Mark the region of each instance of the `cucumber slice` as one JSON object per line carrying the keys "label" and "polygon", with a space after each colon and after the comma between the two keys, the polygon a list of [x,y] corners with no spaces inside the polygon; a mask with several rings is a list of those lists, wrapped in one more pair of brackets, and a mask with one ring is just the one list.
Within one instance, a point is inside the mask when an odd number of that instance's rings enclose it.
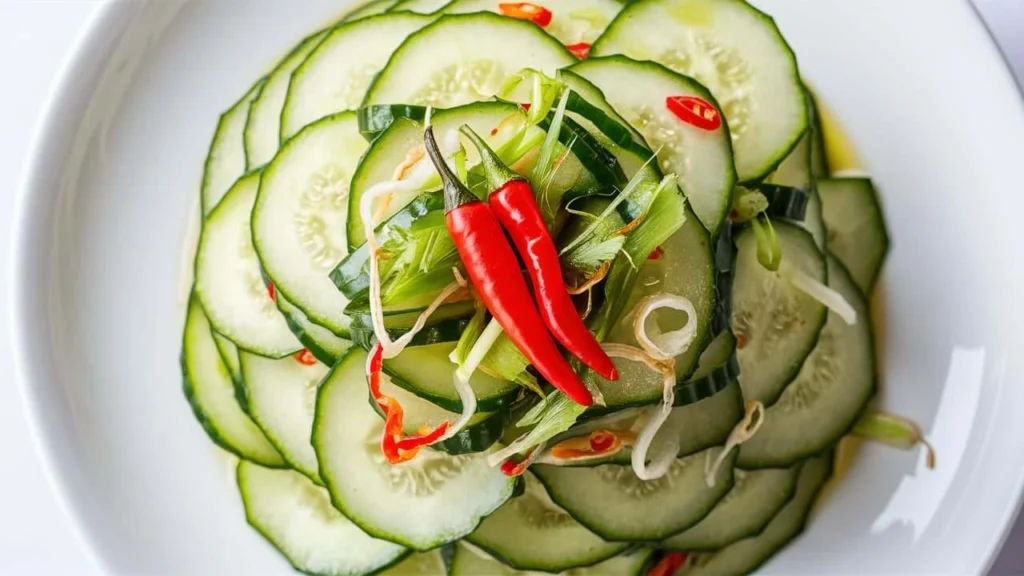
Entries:
{"label": "cucumber slice", "polygon": [[332,507],[326,490],[315,485],[307,478],[293,471],[268,469],[242,460],[235,471],[248,523],[285,556],[296,570],[306,574],[342,576],[373,573],[399,561],[408,555],[408,550],[393,543],[372,538]]}
{"label": "cucumber slice", "polygon": [[[449,454],[465,454],[485,451],[501,438],[509,422],[509,410],[504,408],[493,412],[478,412],[470,420],[466,427],[450,439],[435,444],[430,447]],[[404,413],[403,427],[406,434],[417,434],[425,427],[432,429],[444,422],[454,423],[461,414],[446,410],[420,397],[398,385],[392,380],[382,379],[381,390],[384,395],[394,398],[403,407]],[[384,415],[376,401],[370,395],[369,402],[383,419]]]}
{"label": "cucumber slice", "polygon": [[395,51],[387,65],[376,78],[367,93],[362,105],[405,103],[445,108],[490,99],[507,79],[527,66],[553,76],[558,68],[572,64],[576,59],[561,44],[533,23],[483,12],[479,13],[443,16],[427,27],[412,35]]}
{"label": "cucumber slice", "polygon": [[440,10],[448,4],[449,0],[399,0],[388,12],[392,12],[404,11],[422,14],[431,14]]}
{"label": "cucumber slice", "polygon": [[[463,543],[455,545],[449,576],[544,576],[547,572],[532,572],[515,570],[494,559],[482,551]],[[589,567],[583,567],[562,573],[566,576],[642,576],[644,567],[651,555],[651,549],[644,548],[621,554],[610,559]]]}
{"label": "cucumber slice", "polygon": [[845,178],[841,179],[824,179],[818,182],[824,211],[824,218],[828,228],[829,249],[849,271],[858,286],[866,294],[870,294],[873,289],[889,248],[889,239],[879,198],[870,178]]}
{"label": "cucumber slice", "polygon": [[[623,8],[624,3],[617,0],[560,0],[556,3],[546,5],[552,10],[552,20],[544,27],[544,31],[553,36],[567,46],[583,42],[591,44],[598,38],[608,25]],[[500,0],[456,0],[447,5],[443,11],[450,14],[456,14],[487,11],[500,14]]]}
{"label": "cucumber slice", "polygon": [[697,96],[712,102],[714,98],[701,84],[653,62],[638,62],[622,56],[611,56],[604,58],[588,58],[570,68],[601,89],[614,109],[643,134],[651,150],[659,151],[659,162],[663,171],[677,174],[679,185],[700,220],[713,236],[717,234],[731,207],[736,176],[728,128],[724,123],[721,129],[709,132],[681,121],[669,112],[665,103],[668,96]]}
{"label": "cucumber slice", "polygon": [[[675,359],[677,379],[684,382],[693,371],[702,351],[710,340],[710,328],[715,305],[715,264],[711,241],[706,231],[687,206],[685,223],[662,246],[662,257],[643,263],[625,307],[628,311],[608,334],[607,341],[637,346],[633,324],[637,305],[641,299],[656,293],[674,294],[688,298],[696,311],[696,336],[688,350]],[[613,359],[621,374],[618,381],[610,382],[589,371],[583,376],[587,382],[599,388],[609,408],[648,404],[660,400],[662,393],[662,377],[642,363],[619,359]],[[659,322],[665,330],[678,328],[685,318],[682,313],[657,312],[649,321]]]}
{"label": "cucumber slice", "polygon": [[524,495],[511,500],[482,522],[476,530],[465,539],[510,566],[519,570],[539,570],[547,572],[556,572],[584,566],[591,566],[617,555],[629,547],[628,543],[607,542],[577,522],[563,510],[553,503],[539,480],[528,473]]}
{"label": "cucumber slice", "polygon": [[259,95],[250,106],[244,132],[244,141],[246,160],[246,169],[251,170],[262,166],[271,160],[279,149],[281,128],[281,114],[288,91],[292,73],[323,40],[329,31],[322,31],[305,39],[282,60],[269,75]]}
{"label": "cucumber slice", "polygon": [[433,551],[422,553],[414,553],[398,564],[379,574],[382,576],[434,576],[447,574],[447,569],[443,555],[442,550],[433,550]]}
{"label": "cucumber slice", "polygon": [[395,4],[395,0],[372,0],[355,9],[344,17],[343,21],[348,22],[354,21],[366,17],[382,13],[387,11]]}
{"label": "cucumber slice", "polygon": [[812,507],[823,486],[832,474],[832,457],[830,453],[810,460],[802,466],[794,497],[771,521],[760,534],[734,543],[712,554],[697,556],[693,565],[683,572],[686,576],[738,576],[752,573],[788,544],[804,530]]}
{"label": "cucumber slice", "polygon": [[791,152],[786,156],[773,173],[769,175],[766,182],[798,188],[808,191],[812,190],[814,186],[814,178],[811,167],[811,150],[812,134],[808,129],[803,134]]}
{"label": "cucumber slice", "polygon": [[[454,374],[457,367],[449,358],[450,353],[456,348],[457,342],[445,342],[423,346],[409,347],[398,356],[384,361],[384,371],[398,379],[396,383],[423,398],[453,412],[461,412],[462,404],[454,387]],[[518,384],[492,377],[478,370],[470,379],[470,384],[475,393],[480,411],[491,411],[507,405],[511,402],[513,394],[518,391]]]}
{"label": "cucumber slice", "polygon": [[241,371],[238,348],[232,341],[216,332],[213,332],[213,337],[222,361],[223,362],[236,386],[241,386],[243,382]]}
{"label": "cucumber slice", "polygon": [[795,56],[772,19],[743,0],[656,0],[630,3],[591,48],[591,56],[621,54],[640,60],[653,60],[681,73],[694,77],[710,89],[727,121],[734,148],[736,171],[741,182],[756,181],[768,174],[788,155],[806,129],[807,118],[804,94]]}
{"label": "cucumber slice", "polygon": [[721,447],[713,447],[675,461],[666,475],[657,480],[645,481],[638,479],[630,466],[610,464],[593,467],[565,467],[538,465],[532,468],[537,477],[543,482],[554,502],[591,530],[606,540],[619,541],[648,541],[661,540],[688,528],[701,520],[732,488],[735,450],[726,459],[712,488],[705,484],[705,468],[708,457],[713,461],[721,451]]}
{"label": "cucumber slice", "polygon": [[340,25],[329,34],[293,73],[281,115],[281,141],[285,140],[296,134],[306,125],[328,115],[358,108],[367,88],[395,50],[411,33],[431,21],[430,17],[404,12],[375,15]]}
{"label": "cucumber slice", "polygon": [[365,351],[353,348],[334,368],[320,387],[312,440],[320,463],[320,473],[331,494],[333,504],[368,533],[419,550],[427,550],[458,539],[474,530],[482,518],[493,512],[512,495],[515,481],[488,465],[483,455],[452,456],[429,450],[422,451],[411,461],[393,466],[387,463],[380,451],[380,440],[383,428],[382,420],[366,401]]}
{"label": "cucumber slice", "polygon": [[335,288],[328,274],[349,252],[343,228],[347,218],[349,183],[367,143],[359,134],[355,113],[349,112],[325,118],[310,125],[285,144],[271,163],[264,169],[257,199],[252,210],[252,240],[265,273],[284,297],[298,308],[312,321],[343,337],[347,336],[349,319],[343,313],[349,300]]}
{"label": "cucumber slice", "polygon": [[335,364],[352,345],[351,341],[337,337],[329,330],[311,322],[304,313],[288,301],[282,294],[278,293],[276,299],[278,309],[284,316],[289,327],[303,346],[311,352],[317,360],[328,366]]}
{"label": "cucumber slice", "polygon": [[243,143],[243,136],[251,103],[261,92],[265,80],[261,79],[237,102],[229,109],[221,115],[206,159],[201,187],[201,201],[203,217],[208,216],[241,175],[246,171],[246,153]]}
{"label": "cucumber slice", "polygon": [[[423,146],[423,126],[406,118],[396,121],[371,144],[352,179],[347,230],[349,246],[355,248],[365,243],[366,235],[358,210],[363,195],[370,187],[379,182],[391,179],[395,168],[405,161],[410,151]],[[444,134],[451,130],[457,130],[463,124],[467,124],[485,139],[492,149],[498,149],[516,135],[521,125],[508,119],[517,115],[525,119],[520,106],[504,102],[485,102],[436,111],[431,120],[435,134]],[[383,219],[389,218],[407,206],[417,197],[418,193],[392,199]],[[474,147],[467,140],[462,139],[467,155],[467,165],[472,166],[479,161]],[[441,185],[439,179],[434,185],[435,190]]]}
{"label": "cucumber slice", "polygon": [[[744,415],[744,404],[739,385],[734,382],[729,386],[713,395],[696,402],[673,408],[669,417],[658,432],[649,450],[649,454],[659,454],[674,447],[677,457],[681,458],[725,442],[731,431]],[[598,429],[608,429],[622,431],[637,430],[638,420],[661,408],[658,404],[643,410],[636,410],[636,416],[617,420],[614,425],[606,425],[600,419],[577,426],[552,440],[552,444],[573,436],[587,435]],[[587,459],[564,465],[589,467],[605,464],[630,464],[632,451],[630,447],[626,447],[618,453],[610,457]]]}
{"label": "cucumber slice", "polygon": [[274,360],[243,352],[240,357],[247,395],[250,415],[289,465],[318,484],[322,484],[318,472],[318,463],[310,441],[314,415],[316,390],[319,384],[328,371],[328,367],[318,363],[308,366],[291,357]]}
{"label": "cucumber slice", "polygon": [[235,455],[267,466],[278,467],[284,466],[285,462],[257,426],[242,409],[236,399],[235,388],[227,369],[221,360],[213,338],[210,325],[194,293],[189,303],[184,331],[182,355],[183,391],[197,419],[214,443]]}
{"label": "cucumber slice", "polygon": [[805,92],[807,96],[808,111],[810,115],[811,145],[811,160],[812,172],[816,178],[821,179],[829,177],[829,170],[823,131],[821,123],[821,114],[815,98],[810,89],[805,87]]}
{"label": "cucumber slice", "polygon": [[[741,370],[740,381],[745,399],[771,405],[795,377],[816,344],[826,318],[827,309],[816,300],[799,291],[777,273],[769,271],[758,262],[756,240],[750,228],[737,233],[735,241],[738,248],[732,296],[732,326],[737,342],[737,355]],[[811,235],[797,226],[779,221],[773,224],[782,249],[784,265],[792,266],[823,284],[827,281],[825,257],[818,249]]]}
{"label": "cucumber slice", "polygon": [[384,105],[373,105],[360,107],[357,111],[360,132],[367,140],[371,142],[397,120],[403,118],[420,123],[424,120],[427,108],[422,106],[395,104],[388,104]]}
{"label": "cucumber slice", "polygon": [[801,466],[799,463],[789,468],[751,471],[735,470],[733,488],[708,516],[695,526],[662,542],[663,547],[687,552],[716,550],[744,538],[758,534],[792,498],[795,492]]}
{"label": "cucumber slice", "polygon": [[808,358],[795,381],[787,387],[776,404],[766,410],[762,427],[755,436],[742,445],[738,464],[745,468],[782,467],[818,453],[836,443],[851,427],[876,390],[874,344],[867,302],[849,274],[835,258],[829,258],[829,286],[841,294],[857,311],[857,323],[848,326],[838,315],[830,313],[817,345]]}
{"label": "cucumber slice", "polygon": [[260,173],[251,173],[238,180],[214,211],[209,216],[202,231],[196,258],[196,281],[195,290],[214,329],[231,340],[241,349],[268,357],[279,358],[295,352],[302,348],[269,296],[261,274],[260,262],[253,247],[250,222],[260,180]]}

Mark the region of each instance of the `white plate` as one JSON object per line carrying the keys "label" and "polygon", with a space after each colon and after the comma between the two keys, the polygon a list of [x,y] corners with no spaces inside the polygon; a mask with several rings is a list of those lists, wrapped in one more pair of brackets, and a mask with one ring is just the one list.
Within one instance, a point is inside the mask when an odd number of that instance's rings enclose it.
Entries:
{"label": "white plate", "polygon": [[[78,46],[51,103],[20,201],[16,255],[16,352],[20,376],[53,479],[101,564],[116,573],[206,574],[288,572],[287,564],[246,526],[227,460],[212,447],[182,398],[178,359],[184,305],[183,246],[190,244],[201,168],[216,118],[296,40],[335,17],[343,6],[335,0],[208,2],[123,0],[104,6]],[[867,446],[821,507],[808,533],[765,569],[772,573],[980,573],[988,565],[1016,511],[1024,474],[1023,437],[1024,376],[1019,343],[1024,275],[1015,231],[1024,213],[1020,168],[1024,139],[1024,107],[1006,68],[978,19],[964,1],[760,0],[756,3],[775,16],[799,55],[802,70],[849,132],[884,195],[893,245],[878,298],[885,315],[882,379],[885,406],[920,421],[938,449],[938,470],[925,471],[923,456]]]}

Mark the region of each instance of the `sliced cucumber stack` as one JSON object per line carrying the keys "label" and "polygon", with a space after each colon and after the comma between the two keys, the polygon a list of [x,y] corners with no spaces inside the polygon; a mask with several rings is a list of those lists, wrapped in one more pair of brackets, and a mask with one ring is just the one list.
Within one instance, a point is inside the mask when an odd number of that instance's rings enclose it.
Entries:
{"label": "sliced cucumber stack", "polygon": [[304,40],[276,66],[269,75],[258,96],[250,106],[244,132],[244,145],[247,170],[251,170],[262,166],[271,160],[279,149],[281,128],[281,116],[293,72],[322,41],[329,32],[324,31],[313,35]]}
{"label": "sliced cucumber stack", "polygon": [[330,492],[333,504],[369,534],[418,550],[427,550],[458,539],[473,531],[482,519],[498,508],[512,495],[515,481],[489,465],[483,455],[450,455],[428,450],[422,451],[414,460],[398,465],[389,465],[379,450],[383,422],[366,400],[365,352],[354,348],[334,367],[321,386],[318,396],[313,434],[313,443],[320,465],[320,474]]}
{"label": "sliced cucumber stack", "polygon": [[767,175],[787,156],[806,130],[807,118],[805,98],[795,56],[772,19],[743,0],[654,0],[629,4],[591,48],[591,56],[622,54],[638,60],[653,60],[681,73],[695,78],[710,89],[727,121],[735,155],[735,165],[740,181],[756,181]]}
{"label": "sliced cucumber stack", "polygon": [[[240,459],[235,472],[248,521],[302,573],[331,575],[643,575],[673,550],[689,555],[679,574],[740,575],[754,570],[798,535],[832,466],[832,452],[875,392],[875,360],[868,299],[889,245],[879,199],[870,179],[830,177],[820,114],[774,21],[743,0],[565,0],[549,5],[476,0],[374,0],[302,40],[219,119],[202,177],[202,224],[181,355],[185,397],[211,440]],[[477,406],[458,433],[436,444],[384,453],[385,421],[408,438],[461,420],[462,398],[455,386],[456,346],[470,344],[491,314],[479,315],[475,286],[460,286],[419,325],[424,310],[466,270],[451,234],[440,177],[420,173],[428,118],[460,180],[485,202],[497,184],[460,126],[468,125],[533,187],[542,218],[554,240],[576,310],[598,341],[617,345],[618,381],[606,381],[574,363],[598,402],[584,410],[570,403],[541,401],[552,392],[505,333],[483,356],[469,381]],[[379,392],[391,400],[387,414],[368,387],[368,351],[376,345],[380,318],[392,341],[416,329],[407,346],[383,361]],[[360,206],[374,185],[414,175],[417,184],[376,204],[372,231],[362,220]],[[694,306],[691,314],[659,307],[636,337],[638,306],[659,295],[682,296]],[[668,473],[644,482],[634,448],[651,423],[661,424],[646,450],[649,465],[667,459]],[[685,326],[693,330],[688,346],[669,360],[656,352]],[[743,222],[750,202],[763,195],[770,224]],[[667,366],[675,370],[671,411],[660,420]],[[763,404],[762,423],[737,446],[737,434],[748,426],[756,402]],[[379,305],[370,306],[370,257],[379,273]],[[514,442],[519,452],[510,458],[495,451]],[[765,261],[764,250],[781,250],[781,262]],[[380,250],[372,255],[365,240],[371,232]],[[856,311],[856,323],[844,312],[840,297]]]}
{"label": "sliced cucumber stack", "polygon": [[313,424],[317,387],[329,369],[320,363],[306,364],[294,356],[275,360],[248,353],[241,352],[241,363],[250,415],[289,465],[318,484],[322,484],[318,472],[318,463],[310,441]]}
{"label": "sliced cucumber stack", "polygon": [[315,358],[327,366],[333,366],[352,345],[352,341],[340,338],[329,330],[310,321],[303,312],[293,305],[282,294],[276,294],[276,302],[289,327],[303,346],[312,353]]}
{"label": "sliced cucumber stack", "polygon": [[256,85],[228,110],[222,114],[218,123],[206,160],[201,188],[201,198],[202,216],[207,216],[235,183],[238,177],[244,173],[247,165],[246,152],[242,142],[242,136],[245,129],[250,107],[253,101],[260,93],[264,85],[264,80],[260,80]]}
{"label": "sliced cucumber stack", "polygon": [[878,194],[869,178],[843,178],[839,179],[824,179],[819,181],[819,189],[823,205],[825,222],[828,228],[829,251],[838,258],[850,273],[859,288],[867,295],[871,293],[889,248],[889,240]]}
{"label": "sliced cucumber stack", "polygon": [[[675,117],[665,105],[668,96],[697,96],[713,102],[714,98],[703,85],[653,62],[640,62],[621,56],[609,56],[602,58],[588,58],[569,69],[590,81],[602,91],[616,111],[642,133],[650,149],[656,151],[662,170],[678,175],[678,183],[701,222],[713,235],[717,234],[731,206],[733,190],[736,180],[728,127],[724,124],[717,130],[707,131],[686,123]],[[643,86],[644,90],[636,90],[635,86]]]}
{"label": "sliced cucumber stack", "polygon": [[[550,5],[551,19],[544,27],[544,31],[553,36],[567,46],[582,43],[593,43],[622,9],[625,3],[618,0],[561,0]],[[455,0],[444,7],[443,12],[452,14],[488,11],[501,14],[501,0]]]}
{"label": "sliced cucumber stack", "polygon": [[847,432],[875,392],[874,344],[867,302],[850,275],[835,258],[829,258],[829,286],[843,296],[857,312],[856,322],[851,325],[834,313],[830,313],[817,345],[804,364],[797,378],[786,389],[775,404],[765,412],[765,420],[758,433],[740,448],[739,464],[745,468],[756,468],[785,466],[818,453],[833,445]]}
{"label": "sliced cucumber stack", "polygon": [[662,542],[665,548],[689,552],[717,550],[741,539],[758,534],[794,496],[801,465],[797,464],[789,468],[775,469],[771,468],[753,471],[734,470],[734,487],[724,499],[698,524]]}
{"label": "sliced cucumber stack", "polygon": [[[524,572],[513,569],[492,558],[485,552],[466,544],[458,544],[454,549],[449,576],[540,576],[544,572]],[[642,576],[644,567],[651,555],[651,550],[643,548],[627,552],[593,566],[577,568],[564,573],[576,576]]]}
{"label": "sliced cucumber stack", "polygon": [[771,521],[760,534],[741,540],[708,555],[698,555],[693,565],[683,572],[688,576],[738,576],[752,573],[802,532],[806,525],[812,507],[823,486],[832,475],[832,457],[829,453],[810,460],[802,466],[794,497]]}
{"label": "sliced cucumber stack", "polygon": [[184,393],[197,419],[214,442],[229,452],[241,457],[267,466],[280,467],[284,465],[284,461],[257,426],[241,408],[236,398],[234,384],[218,353],[208,321],[194,294],[189,304],[185,326],[183,348],[181,361],[184,378]]}
{"label": "sliced cucumber stack", "polygon": [[486,519],[466,540],[512,567],[521,570],[539,570],[547,572],[557,572],[583,566],[591,566],[614,556],[628,548],[629,544],[606,542],[573,519],[570,515],[553,503],[540,481],[528,474],[524,494],[512,500]]}
{"label": "sliced cucumber stack", "polygon": [[[753,231],[746,229],[737,234],[735,241],[738,248],[732,296],[732,329],[737,339],[737,353],[741,371],[740,379],[745,399],[759,401],[767,405],[774,403],[794,378],[815,346],[827,316],[827,309],[819,302],[795,288],[782,274],[765,269],[757,259],[757,244]],[[828,280],[824,255],[819,250],[811,235],[795,225],[777,221],[774,226],[785,260],[784,266],[791,266],[822,284]]]}
{"label": "sliced cucumber stack", "polygon": [[524,68],[534,68],[552,76],[558,68],[572,64],[577,59],[557,41],[531,22],[508,18],[484,12],[470,14],[446,15],[408,38],[396,51],[370,87],[362,105],[405,103],[445,108],[488,99],[496,93],[507,79]]}
{"label": "sliced cucumber stack", "polygon": [[195,290],[214,329],[231,340],[241,349],[268,357],[279,358],[296,352],[302,348],[278,311],[263,281],[260,262],[252,243],[251,217],[260,183],[260,173],[251,173],[238,180],[205,222],[196,257],[196,281]]}
{"label": "sliced cucumber stack", "polygon": [[586,527],[606,540],[621,541],[651,541],[660,540],[693,526],[708,514],[732,487],[735,450],[726,459],[712,488],[705,483],[707,461],[716,459],[722,448],[714,447],[677,460],[664,477],[650,481],[639,480],[630,466],[611,464],[592,467],[563,467],[537,464],[535,473],[545,485],[553,501]]}
{"label": "sliced cucumber stack", "polygon": [[285,140],[296,134],[305,126],[325,116],[358,108],[366,89],[394,51],[411,34],[431,21],[430,17],[404,12],[397,12],[362,18],[334,29],[298,67],[292,75],[283,109],[280,113],[280,138]]}
{"label": "sliced cucumber stack", "polygon": [[294,568],[302,573],[335,576],[373,573],[402,560],[410,552],[405,548],[393,543],[372,538],[331,506],[330,497],[324,489],[315,485],[307,478],[293,471],[268,469],[242,460],[237,467],[237,480],[245,509],[247,521],[287,558]]}

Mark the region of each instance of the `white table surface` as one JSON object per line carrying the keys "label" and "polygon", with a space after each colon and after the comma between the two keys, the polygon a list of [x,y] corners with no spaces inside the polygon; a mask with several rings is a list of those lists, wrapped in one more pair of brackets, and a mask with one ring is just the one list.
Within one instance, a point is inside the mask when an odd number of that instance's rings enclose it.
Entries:
{"label": "white table surface", "polygon": [[[0,270],[7,272],[11,266],[11,216],[16,192],[20,186],[26,153],[37,123],[41,106],[74,40],[98,4],[99,0],[0,0],[0,119]],[[0,478],[0,575],[63,574],[94,574],[64,512],[53,497],[31,439],[21,397],[14,382],[9,379],[0,387],[0,451],[4,456]],[[1024,0],[975,0],[985,15],[1024,84]],[[1009,538],[1003,553],[992,570],[992,576],[1024,576],[1024,521],[1019,521]],[[0,281],[0,374],[11,375],[8,283]]]}

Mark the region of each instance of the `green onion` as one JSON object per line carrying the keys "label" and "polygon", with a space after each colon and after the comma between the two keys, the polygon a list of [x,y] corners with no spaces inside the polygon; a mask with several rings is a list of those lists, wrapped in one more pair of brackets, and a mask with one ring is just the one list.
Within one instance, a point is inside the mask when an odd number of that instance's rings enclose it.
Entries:
{"label": "green onion", "polygon": [[920,429],[914,422],[902,417],[874,410],[867,410],[860,417],[854,426],[852,433],[857,436],[888,445],[903,450],[911,450],[920,445],[925,447],[927,454],[926,462],[929,469],[934,469],[936,464],[935,451],[925,438]]}
{"label": "green onion", "polygon": [[757,244],[757,257],[762,266],[771,271],[778,271],[782,256],[780,243],[769,218],[763,212],[755,218],[750,221],[754,232]]}

